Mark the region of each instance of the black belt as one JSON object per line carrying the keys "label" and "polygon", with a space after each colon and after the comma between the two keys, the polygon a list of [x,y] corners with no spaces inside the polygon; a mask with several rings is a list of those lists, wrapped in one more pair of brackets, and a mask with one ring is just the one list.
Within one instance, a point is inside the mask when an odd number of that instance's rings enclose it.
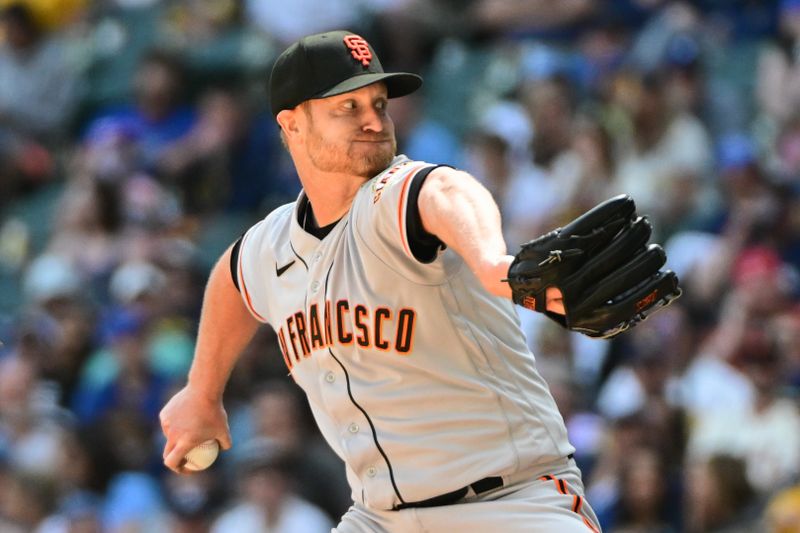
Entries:
{"label": "black belt", "polygon": [[502,477],[497,476],[493,477],[487,477],[473,483],[466,487],[461,488],[451,492],[420,501],[414,502],[406,502],[396,505],[392,510],[400,510],[410,508],[418,508],[442,506],[455,504],[466,496],[470,487],[478,494],[503,486],[503,481]]}
{"label": "black belt", "polygon": [[[414,502],[404,502],[393,507],[394,511],[411,508],[421,508],[451,505],[456,503],[463,499],[468,493],[471,487],[476,495],[483,493],[496,488],[502,487],[504,483],[502,477],[496,476],[484,478],[464,487],[451,492],[420,501]],[[566,459],[573,459],[574,455],[570,453]]]}

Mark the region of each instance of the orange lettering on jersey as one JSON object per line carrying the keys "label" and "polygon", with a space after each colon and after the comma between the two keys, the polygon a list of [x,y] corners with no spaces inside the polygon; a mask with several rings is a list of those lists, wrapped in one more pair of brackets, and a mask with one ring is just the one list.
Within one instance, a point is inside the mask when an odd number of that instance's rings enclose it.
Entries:
{"label": "orange lettering on jersey", "polygon": [[291,345],[293,349],[294,356],[296,361],[300,360],[299,352],[296,345],[297,336],[295,332],[293,326],[294,322],[294,316],[289,316],[286,320],[287,325],[287,329],[289,336]]}
{"label": "orange lettering on jersey", "polygon": [[349,313],[349,302],[346,300],[341,300],[336,303],[337,321],[337,333],[339,344],[344,345],[350,345],[353,341],[353,335],[346,330],[344,322],[345,320],[345,313]]}
{"label": "orange lettering on jersey", "polygon": [[309,345],[306,329],[306,322],[304,313],[302,311],[298,311],[295,315],[295,323],[300,343],[304,357],[308,357],[311,351]]}
{"label": "orange lettering on jersey", "polygon": [[312,350],[323,348],[325,344],[322,334],[322,331],[318,313],[318,306],[316,303],[311,305],[308,317],[311,345]]}
{"label": "orange lettering on jersey", "polygon": [[366,322],[368,319],[368,309],[363,305],[359,304],[355,306],[354,316],[355,314],[355,326],[359,331],[357,338],[357,342],[359,346],[366,347],[370,346],[369,330]]}
{"label": "orange lettering on jersey", "polygon": [[380,198],[385,187],[388,182],[394,174],[404,166],[410,163],[410,161],[404,161],[389,170],[378,180],[374,183],[373,188],[373,204],[377,203]]}
{"label": "orange lettering on jersey", "polygon": [[413,309],[404,308],[399,311],[397,321],[395,345],[395,350],[400,354],[407,355],[412,351],[413,347],[414,328],[416,313]]}
{"label": "orange lettering on jersey", "polygon": [[325,346],[331,346],[333,343],[332,326],[331,301],[326,300],[325,305],[324,317],[325,339]]}
{"label": "orange lettering on jersey", "polygon": [[[400,355],[409,355],[413,350],[417,312],[410,308],[401,308],[396,315],[396,320],[391,320],[395,315],[392,309],[384,306],[375,308],[373,313],[367,305],[361,304],[351,305],[347,299],[336,301],[335,307],[330,300],[326,300],[323,318],[319,316],[319,305],[315,303],[310,306],[307,314],[300,310],[286,317],[284,325],[276,332],[285,363],[291,372],[296,363],[313,355],[315,351],[332,345],[349,346],[355,344],[361,348],[368,349],[374,346],[375,351],[386,352],[392,350]],[[331,312],[335,309],[336,316]]]}
{"label": "orange lettering on jersey", "polygon": [[375,310],[374,321],[374,330],[373,334],[374,338],[374,344],[376,348],[382,351],[387,351],[391,344],[383,338],[382,330],[383,324],[383,320],[389,321],[391,318],[391,310],[386,307],[380,307]]}
{"label": "orange lettering on jersey", "polygon": [[357,35],[352,34],[344,37],[344,43],[351,51],[352,57],[361,63],[365,68],[368,67],[373,56],[366,40],[362,37]]}
{"label": "orange lettering on jersey", "polygon": [[285,337],[285,333],[283,327],[280,327],[278,333],[278,338],[281,351],[285,362],[290,372],[293,366],[290,358],[288,354],[286,342]]}

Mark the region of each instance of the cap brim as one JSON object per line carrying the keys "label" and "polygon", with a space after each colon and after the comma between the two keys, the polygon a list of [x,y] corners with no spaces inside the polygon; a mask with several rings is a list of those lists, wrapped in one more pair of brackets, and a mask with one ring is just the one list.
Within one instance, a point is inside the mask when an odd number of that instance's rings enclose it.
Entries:
{"label": "cap brim", "polygon": [[421,87],[422,83],[422,78],[417,75],[409,73],[368,73],[355,76],[343,81],[331,88],[319,94],[314,96],[314,98],[324,98],[341,94],[362,88],[369,85],[379,82],[385,82],[388,93],[388,98],[395,98],[407,95],[415,91]]}

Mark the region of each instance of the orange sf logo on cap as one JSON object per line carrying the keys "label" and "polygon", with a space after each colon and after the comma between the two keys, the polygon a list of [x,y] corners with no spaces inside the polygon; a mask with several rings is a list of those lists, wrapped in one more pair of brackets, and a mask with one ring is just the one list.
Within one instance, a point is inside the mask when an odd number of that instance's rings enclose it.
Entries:
{"label": "orange sf logo on cap", "polygon": [[346,46],[351,50],[351,54],[356,60],[361,62],[364,67],[368,67],[372,57],[372,53],[369,48],[368,44],[365,39],[357,35],[346,35],[343,40]]}

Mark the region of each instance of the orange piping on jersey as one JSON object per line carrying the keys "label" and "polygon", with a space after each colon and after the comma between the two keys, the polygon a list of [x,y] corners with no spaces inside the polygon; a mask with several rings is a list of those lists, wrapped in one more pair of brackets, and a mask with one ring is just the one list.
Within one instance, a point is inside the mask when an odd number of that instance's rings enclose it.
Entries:
{"label": "orange piping on jersey", "polygon": [[374,322],[374,344],[375,348],[381,351],[388,351],[390,348],[390,342],[382,338],[382,316],[387,320],[391,320],[391,310],[387,307],[379,307],[375,309]]}
{"label": "orange piping on jersey", "polygon": [[586,526],[594,533],[601,533],[599,529],[594,525],[584,516],[582,516],[583,521]]}
{"label": "orange piping on jersey", "polygon": [[261,321],[266,323],[268,321],[263,317],[254,309],[249,292],[246,285],[243,275],[242,262],[242,254],[244,247],[245,240],[247,236],[242,239],[242,243],[240,247],[239,260],[239,277],[240,283],[244,293],[246,301],[246,305],[251,313],[257,318]]}
{"label": "orange piping on jersey", "polygon": [[407,210],[404,210],[405,200],[406,194],[411,180],[416,173],[427,165],[425,164],[419,164],[412,168],[404,179],[401,191],[398,208],[398,227],[402,244],[405,251],[410,257],[413,257],[406,238],[404,219],[404,214]]}
{"label": "orange piping on jersey", "polygon": [[574,495],[573,498],[573,502],[572,511],[576,513],[579,513],[582,505],[582,499],[579,495]]}

